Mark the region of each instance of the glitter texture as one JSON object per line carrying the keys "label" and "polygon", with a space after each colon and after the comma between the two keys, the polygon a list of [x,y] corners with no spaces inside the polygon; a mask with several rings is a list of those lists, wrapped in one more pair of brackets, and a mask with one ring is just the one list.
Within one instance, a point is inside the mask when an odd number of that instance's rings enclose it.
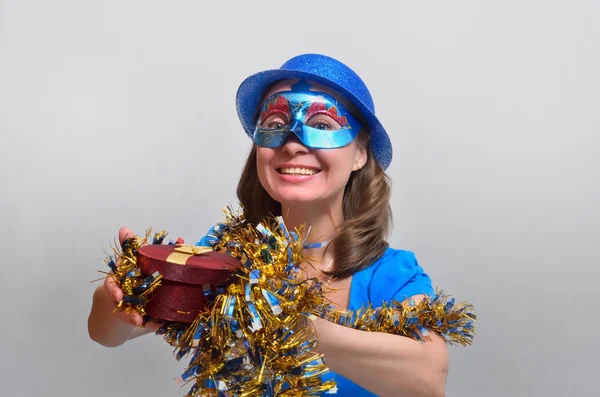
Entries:
{"label": "glitter texture", "polygon": [[362,79],[351,69],[342,63],[328,56],[317,54],[304,54],[295,57],[284,63],[280,69],[263,71],[250,76],[244,80],[238,89],[236,97],[237,112],[247,136],[252,137],[256,123],[256,117],[259,110],[261,97],[264,91],[270,84],[283,79],[304,78],[327,86],[339,92],[347,99],[354,104],[368,124],[370,131],[370,149],[380,165],[385,170],[389,167],[393,155],[392,146],[388,134],[375,115],[375,107],[369,91]]}

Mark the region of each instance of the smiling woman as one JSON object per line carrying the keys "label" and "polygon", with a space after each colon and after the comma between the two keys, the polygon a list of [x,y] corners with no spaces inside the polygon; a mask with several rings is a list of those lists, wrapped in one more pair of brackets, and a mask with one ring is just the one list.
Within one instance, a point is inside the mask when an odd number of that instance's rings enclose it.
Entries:
{"label": "smiling woman", "polygon": [[324,273],[341,278],[349,277],[353,272],[369,265],[383,253],[387,247],[385,240],[391,219],[389,181],[369,148],[369,129],[358,121],[363,116],[351,114],[347,108],[356,107],[338,92],[322,84],[298,79],[284,79],[276,82],[266,89],[266,97],[260,110],[252,137],[255,144],[249,156],[238,187],[238,196],[250,219],[257,223],[266,216],[286,214],[286,222],[311,225],[311,238],[330,240],[354,247],[354,250],[335,250],[335,266]]}
{"label": "smiling woman", "polygon": [[[401,301],[433,294],[431,282],[411,252],[389,248],[386,240],[391,220],[389,180],[384,171],[391,161],[392,147],[387,133],[375,115],[373,102],[368,89],[360,77],[344,64],[327,56],[308,54],[292,58],[278,70],[261,72],[246,79],[238,89],[238,113],[247,133],[254,142],[238,186],[238,197],[251,222],[258,222],[269,214],[282,215],[289,227],[311,226],[309,241],[314,248],[306,250],[315,260],[315,269],[307,268],[309,275],[330,280],[333,291],[328,298],[340,309],[356,310],[368,305],[396,299]],[[337,381],[339,396],[403,395],[420,396],[444,395],[448,358],[445,344],[439,336],[433,335],[430,341],[423,344],[403,337],[353,330],[320,319],[315,323],[320,349],[333,372],[329,376]]]}
{"label": "smiling woman", "polygon": [[[248,77],[240,86],[237,95],[238,115],[247,135],[252,139],[252,146],[240,179],[237,192],[247,224],[256,225],[271,216],[279,216],[289,230],[309,230],[302,253],[312,262],[300,264],[307,277],[321,279],[332,288],[327,297],[337,309],[355,311],[367,306],[379,307],[384,302],[403,302],[410,299],[414,303],[435,296],[431,281],[412,252],[390,248],[386,240],[391,220],[389,179],[384,172],[392,160],[392,148],[389,136],[375,115],[373,101],[365,84],[349,67],[325,55],[305,54],[290,59],[279,69],[261,72]],[[331,371],[325,378],[337,381],[337,396],[444,396],[448,361],[446,343],[439,334],[421,328],[417,339],[380,332],[353,329],[324,316],[311,320],[318,340],[318,349]],[[123,298],[123,291],[108,277],[97,291],[89,322],[90,336],[101,344],[113,347],[146,332],[128,324],[142,325],[140,314],[111,314],[114,308]],[[196,244],[213,246],[215,228]],[[124,228],[119,235],[122,242],[132,233]]]}
{"label": "smiling woman", "polygon": [[[319,92],[310,91],[297,93],[299,83],[290,87],[290,81],[283,81],[275,84],[271,91],[276,92],[274,100],[272,95],[265,103],[257,124],[254,140],[257,146],[257,170],[261,184],[272,198],[283,205],[294,206],[296,211],[305,206],[311,212],[319,206],[330,208],[342,208],[343,192],[352,172],[360,169],[365,165],[367,156],[365,144],[354,139],[360,129],[360,125],[354,121],[354,128],[346,120],[355,120],[347,112],[345,116],[338,114],[339,105]],[[272,100],[286,105],[273,109]],[[275,138],[267,140],[263,137],[276,135]],[[289,109],[293,109],[293,115]]]}

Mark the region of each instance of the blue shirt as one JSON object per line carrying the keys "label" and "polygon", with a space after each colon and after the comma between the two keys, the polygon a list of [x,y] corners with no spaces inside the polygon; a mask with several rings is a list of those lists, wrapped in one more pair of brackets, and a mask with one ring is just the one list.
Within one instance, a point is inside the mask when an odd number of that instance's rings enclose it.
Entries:
{"label": "blue shirt", "polygon": [[[434,292],[430,278],[419,265],[414,254],[409,251],[387,248],[383,255],[370,266],[354,274],[352,280],[350,289],[349,310],[355,311],[371,304],[374,307],[381,306],[383,302],[389,302],[393,300],[402,301],[412,296],[422,294],[433,296]],[[323,380],[335,379],[337,383],[337,394],[322,394],[323,396],[340,397],[371,397],[375,395],[342,376],[331,371],[323,376]],[[206,236],[195,245],[210,245],[210,239]]]}
{"label": "blue shirt", "polygon": [[[419,265],[414,254],[409,251],[399,250],[388,248],[380,258],[367,268],[354,274],[352,279],[350,291],[349,310],[354,311],[372,304],[374,308],[380,306],[383,302],[395,300],[402,301],[412,296],[422,294],[432,296],[434,292],[430,278]],[[370,397],[376,395],[366,390],[339,374],[329,372],[323,376],[324,380],[335,379],[337,383],[337,394],[323,394],[323,396],[340,397]]]}

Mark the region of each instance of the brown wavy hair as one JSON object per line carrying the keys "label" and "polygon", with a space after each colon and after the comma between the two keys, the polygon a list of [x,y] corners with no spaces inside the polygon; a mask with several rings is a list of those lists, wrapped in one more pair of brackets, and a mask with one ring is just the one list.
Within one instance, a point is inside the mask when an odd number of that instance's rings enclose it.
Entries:
{"label": "brown wavy hair", "polygon": [[[324,274],[337,278],[345,278],[369,266],[382,255],[388,246],[386,239],[392,223],[392,213],[390,205],[391,187],[391,181],[368,149],[366,164],[359,170],[352,172],[344,191],[343,204],[343,215],[344,219],[339,233],[332,241],[332,245],[335,249],[334,256],[334,269]],[[253,145],[240,178],[237,189],[237,195],[240,202],[245,211],[247,221],[253,224],[257,224],[267,217],[281,215],[281,205],[269,195],[260,182],[257,170],[256,146]]]}

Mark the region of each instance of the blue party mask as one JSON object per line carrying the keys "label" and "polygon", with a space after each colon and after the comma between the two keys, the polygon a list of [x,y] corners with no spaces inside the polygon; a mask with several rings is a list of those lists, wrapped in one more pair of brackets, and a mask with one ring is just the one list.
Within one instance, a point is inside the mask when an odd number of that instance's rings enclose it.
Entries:
{"label": "blue party mask", "polygon": [[283,146],[290,135],[294,133],[304,146],[314,149],[322,149],[339,148],[347,145],[355,139],[362,127],[361,123],[353,117],[346,107],[331,95],[322,92],[310,91],[310,86],[304,79],[292,86],[291,91],[284,91],[276,93],[266,99],[260,113],[253,136],[254,143],[259,146],[273,148]]}

